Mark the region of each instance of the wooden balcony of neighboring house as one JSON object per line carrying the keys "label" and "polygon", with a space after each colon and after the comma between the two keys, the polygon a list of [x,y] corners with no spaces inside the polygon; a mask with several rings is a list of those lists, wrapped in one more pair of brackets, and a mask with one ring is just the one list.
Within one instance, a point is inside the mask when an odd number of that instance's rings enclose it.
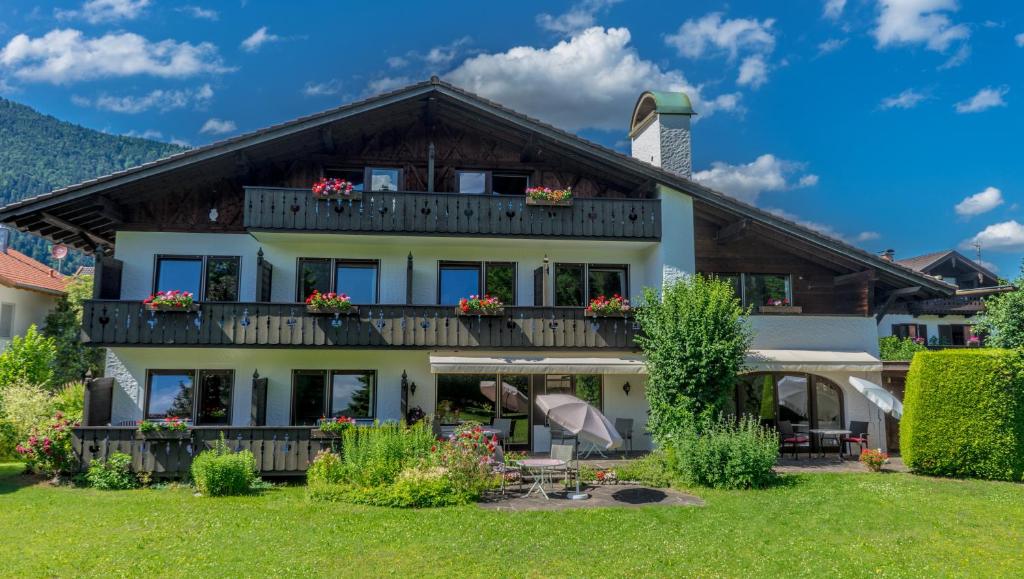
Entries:
{"label": "wooden balcony of neighboring house", "polygon": [[282,347],[441,349],[448,348],[531,349],[602,349],[633,350],[638,324],[631,318],[587,318],[583,308],[506,306],[500,316],[459,315],[454,306],[416,305],[360,305],[355,313],[343,314],[309,314],[304,304],[255,302],[201,303],[191,311],[149,311],[140,301],[93,300],[84,303],[83,320],[84,341],[94,346],[275,348]]}
{"label": "wooden balcony of neighboring house", "polygon": [[983,298],[975,296],[956,296],[948,298],[925,300],[907,305],[910,314],[917,315],[955,315],[972,316],[983,312],[985,308]]}
{"label": "wooden balcony of neighboring house", "polygon": [[489,237],[549,238],[648,241],[658,241],[661,237],[661,205],[658,199],[577,198],[568,206],[533,205],[523,196],[420,192],[360,192],[352,199],[318,199],[307,189],[246,187],[244,206],[244,227],[251,232],[302,232]]}

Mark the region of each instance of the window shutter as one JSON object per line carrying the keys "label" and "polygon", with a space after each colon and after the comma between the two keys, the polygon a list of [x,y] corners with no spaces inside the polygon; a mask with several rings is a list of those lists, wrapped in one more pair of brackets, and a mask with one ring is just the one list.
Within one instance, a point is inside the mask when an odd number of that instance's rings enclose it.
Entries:
{"label": "window shutter", "polygon": [[952,326],[948,325],[938,325],[939,333],[939,341],[940,345],[952,345],[953,340],[952,339],[953,334],[952,330]]}
{"label": "window shutter", "polygon": [[15,311],[15,305],[6,303],[0,306],[0,338],[13,338],[13,327]]}
{"label": "window shutter", "polygon": [[251,412],[251,417],[250,426],[266,426],[266,409],[268,382],[268,378],[258,378],[253,380],[252,387]]}
{"label": "window shutter", "polygon": [[84,407],[83,426],[105,426],[110,424],[112,416],[112,403],[114,382],[114,378],[99,378],[89,381],[86,385],[84,399]]}
{"label": "window shutter", "polygon": [[105,299],[116,300],[121,298],[121,289],[123,266],[123,262],[111,257],[104,256],[96,258],[95,265],[96,265],[93,294],[94,299]]}

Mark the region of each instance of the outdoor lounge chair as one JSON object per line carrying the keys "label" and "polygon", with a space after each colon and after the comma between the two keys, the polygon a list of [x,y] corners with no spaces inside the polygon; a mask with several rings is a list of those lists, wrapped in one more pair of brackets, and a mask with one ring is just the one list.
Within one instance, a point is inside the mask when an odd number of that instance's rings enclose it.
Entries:
{"label": "outdoor lounge chair", "polygon": [[499,431],[499,437],[503,443],[509,439],[511,435],[512,423],[512,419],[504,418],[495,418],[492,422],[492,426]]}
{"label": "outdoor lounge chair", "polygon": [[793,458],[798,459],[799,447],[809,445],[810,441],[809,437],[796,433],[790,421],[779,421],[778,426],[780,441],[780,453],[784,455],[787,445],[791,447],[793,452]]}
{"label": "outdoor lounge chair", "polygon": [[619,435],[623,439],[625,452],[632,452],[632,445],[633,419],[627,418],[616,418],[614,424],[615,428]]}
{"label": "outdoor lounge chair", "polygon": [[858,444],[861,451],[868,447],[868,433],[869,423],[865,421],[851,421],[849,429],[851,434],[842,437],[841,442],[847,446],[847,454],[851,454],[851,443]]}

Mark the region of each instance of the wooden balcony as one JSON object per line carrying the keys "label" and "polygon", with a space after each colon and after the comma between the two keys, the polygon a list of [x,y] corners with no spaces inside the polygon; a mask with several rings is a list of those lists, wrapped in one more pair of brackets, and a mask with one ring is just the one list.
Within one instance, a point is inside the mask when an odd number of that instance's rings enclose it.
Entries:
{"label": "wooden balcony", "polygon": [[526,349],[546,348],[634,350],[633,337],[638,330],[634,320],[619,318],[585,318],[583,308],[538,307],[506,307],[504,315],[497,317],[457,315],[454,307],[415,305],[362,305],[354,315],[315,315],[307,313],[304,304],[272,303],[204,303],[194,312],[151,312],[138,301],[93,300],[85,303],[83,315],[83,340],[95,346],[202,347],[233,347],[271,348],[284,347],[445,349],[450,348]]}
{"label": "wooden balcony", "polygon": [[291,189],[246,187],[243,225],[250,231],[283,231],[372,234],[400,234],[448,236],[544,238],[656,241],[661,239],[661,208],[659,199],[613,199],[596,198],[576,199],[571,207],[558,207],[527,205],[525,196],[506,196],[413,192],[367,192],[358,200],[316,200],[308,189]]}

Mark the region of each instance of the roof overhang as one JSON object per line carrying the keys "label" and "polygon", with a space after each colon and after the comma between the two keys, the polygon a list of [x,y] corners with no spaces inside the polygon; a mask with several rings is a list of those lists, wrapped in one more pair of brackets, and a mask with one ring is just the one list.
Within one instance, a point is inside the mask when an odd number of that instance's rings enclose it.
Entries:
{"label": "roof overhang", "polygon": [[431,373],[478,374],[514,373],[525,374],[609,374],[626,375],[647,374],[643,356],[598,357],[555,357],[533,356],[462,356],[430,355]]}
{"label": "roof overhang", "polygon": [[754,371],[832,372],[868,372],[881,371],[883,367],[882,361],[870,353],[862,351],[786,350],[749,350],[746,359],[746,369]]}

